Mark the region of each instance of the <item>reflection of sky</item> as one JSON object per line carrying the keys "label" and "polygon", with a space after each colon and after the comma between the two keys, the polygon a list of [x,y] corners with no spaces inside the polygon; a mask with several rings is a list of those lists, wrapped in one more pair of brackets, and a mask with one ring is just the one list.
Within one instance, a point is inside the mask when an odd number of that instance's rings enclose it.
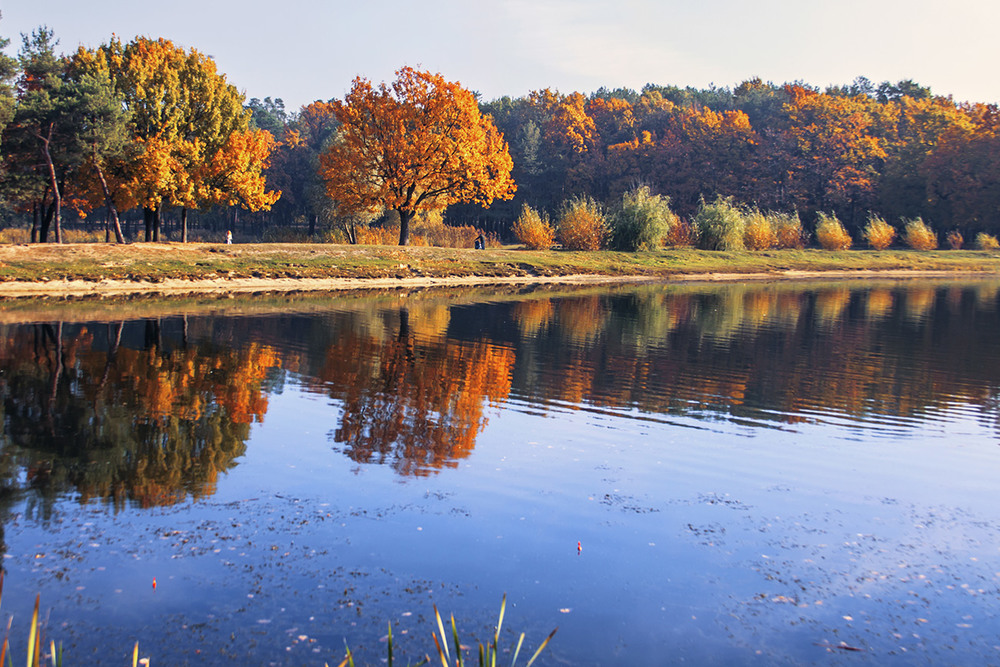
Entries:
{"label": "reflection of sky", "polygon": [[[856,657],[871,664],[923,662],[989,663],[998,629],[995,556],[1000,510],[994,499],[1000,464],[997,433],[981,418],[983,407],[945,396],[917,416],[854,414],[814,403],[806,421],[789,425],[750,404],[747,414],[730,415],[723,403],[666,414],[614,403],[612,394],[591,393],[583,403],[535,398],[525,377],[509,397],[488,408],[474,449],[428,476],[402,476],[391,465],[359,464],[345,456],[334,436],[344,411],[340,399],[315,392],[315,377],[291,372],[279,392],[267,393],[267,416],[251,425],[245,453],[220,476],[214,495],[155,510],[58,501],[44,524],[18,516],[5,525],[7,583],[3,608],[23,617],[38,591],[52,610],[53,639],[68,639],[85,656],[91,646],[131,646],[137,637],[161,665],[193,660],[190,647],[221,647],[249,664],[334,662],[346,639],[372,663],[382,655],[386,622],[393,621],[396,642],[428,652],[432,605],[455,615],[469,645],[489,634],[502,593],[509,594],[507,627],[526,632],[532,649],[556,624],[561,627],[545,664],[656,664],[663,655],[697,664],[808,663],[829,659],[825,646],[843,641],[866,650]],[[589,353],[587,369],[606,373],[598,350]],[[669,359],[674,349],[666,344],[655,351]]]}

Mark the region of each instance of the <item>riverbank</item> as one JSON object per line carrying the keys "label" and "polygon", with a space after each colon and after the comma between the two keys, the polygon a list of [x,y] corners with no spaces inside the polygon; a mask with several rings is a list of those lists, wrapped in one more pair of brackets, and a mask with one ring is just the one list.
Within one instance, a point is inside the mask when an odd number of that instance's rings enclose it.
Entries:
{"label": "riverbank", "polygon": [[482,251],[448,248],[306,244],[253,244],[229,246],[217,244],[68,244],[0,246],[0,297],[116,295],[150,293],[169,294],[322,291],[504,284],[581,284],[607,282],[781,280],[820,278],[930,277],[972,275],[1000,275],[1000,251],[861,251],[786,250],[762,252],[714,252],[685,248],[642,253],[543,251],[530,251],[513,247],[493,248]]}

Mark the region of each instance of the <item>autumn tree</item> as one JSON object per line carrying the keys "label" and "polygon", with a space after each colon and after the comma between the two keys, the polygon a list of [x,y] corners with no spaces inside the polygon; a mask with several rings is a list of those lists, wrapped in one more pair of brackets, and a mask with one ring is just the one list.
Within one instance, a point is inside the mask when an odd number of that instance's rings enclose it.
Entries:
{"label": "autumn tree", "polygon": [[166,205],[181,207],[183,241],[186,237],[186,211],[214,204],[239,205],[254,211],[271,206],[280,194],[267,190],[262,176],[273,142],[266,131],[249,127],[251,112],[243,108],[244,96],[217,71],[213,60],[194,49],[185,50],[164,39],[137,38],[125,46],[117,39],[91,53],[81,48],[76,57],[84,71],[106,72],[131,115],[132,142],[135,148],[126,169],[132,194],[144,209],[146,224],[146,240],[159,240],[162,208]]}
{"label": "autumn tree", "polygon": [[420,212],[437,210],[458,202],[472,202],[487,206],[495,199],[511,199],[516,187],[511,177],[512,162],[507,145],[490,116],[481,114],[474,95],[455,82],[446,81],[441,75],[405,67],[398,70],[391,86],[382,83],[376,88],[366,79],[358,76],[344,100],[331,103],[340,126],[336,142],[321,157],[321,171],[328,194],[345,213],[360,213],[394,209],[400,216],[399,245],[408,245],[410,221]]}
{"label": "autumn tree", "polygon": [[[320,219],[332,217],[333,209],[332,203],[326,193],[325,183],[320,175],[320,155],[328,148],[338,126],[332,105],[326,102],[316,101],[301,108],[293,118],[289,118],[279,133],[275,135],[280,141],[274,153],[267,175],[268,181],[282,191],[282,197],[275,207],[276,216],[288,223],[303,215],[308,223],[309,236],[315,235]],[[277,126],[275,112],[263,113],[267,110],[266,101],[263,109],[250,100],[255,119],[259,118],[271,126]]]}

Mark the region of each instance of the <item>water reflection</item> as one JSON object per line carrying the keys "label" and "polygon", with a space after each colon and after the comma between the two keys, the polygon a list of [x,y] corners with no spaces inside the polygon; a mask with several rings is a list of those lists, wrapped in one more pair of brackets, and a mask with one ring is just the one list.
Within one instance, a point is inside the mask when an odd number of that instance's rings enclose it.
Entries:
{"label": "water reflection", "polygon": [[154,507],[212,493],[218,476],[243,455],[251,424],[266,418],[269,395],[291,380],[331,401],[330,436],[337,450],[358,463],[390,464],[400,475],[426,475],[468,457],[493,410],[514,399],[544,410],[546,405],[604,408],[706,420],[737,420],[786,426],[848,415],[856,426],[912,427],[959,402],[976,408],[981,420],[996,423],[1000,359],[995,332],[1000,329],[997,281],[970,283],[650,286],[450,301],[434,295],[405,295],[379,300],[312,298],[309,312],[277,309],[251,317],[226,317],[204,312],[111,323],[40,321],[0,326],[0,395],[4,409],[0,475],[3,494],[31,487],[44,498],[72,490],[84,501],[95,498]]}
{"label": "water reflection", "polygon": [[145,321],[89,325],[46,323],[4,327],[0,332],[0,391],[4,413],[2,445],[6,489],[17,487],[18,470],[24,470],[23,483],[46,499],[73,489],[83,502],[95,497],[120,505],[128,500],[145,507],[169,505],[186,498],[211,494],[219,473],[230,467],[244,451],[251,421],[262,419],[268,406],[260,385],[268,368],[277,364],[274,350],[255,342],[241,347],[215,346],[209,341],[188,343],[182,321],[171,323],[176,335],[165,337],[160,321]]}
{"label": "water reflection", "polygon": [[419,337],[414,333],[409,311],[404,308],[394,312],[395,335],[381,338],[350,330],[344,332],[328,345],[319,375],[309,380],[310,384],[320,383],[328,395],[342,405],[342,417],[332,436],[350,459],[364,463],[390,463],[399,473],[420,475],[445,465],[452,466],[472,451],[477,435],[485,425],[484,404],[496,404],[509,394],[514,355],[510,348],[484,340],[469,342],[451,342],[443,336]]}

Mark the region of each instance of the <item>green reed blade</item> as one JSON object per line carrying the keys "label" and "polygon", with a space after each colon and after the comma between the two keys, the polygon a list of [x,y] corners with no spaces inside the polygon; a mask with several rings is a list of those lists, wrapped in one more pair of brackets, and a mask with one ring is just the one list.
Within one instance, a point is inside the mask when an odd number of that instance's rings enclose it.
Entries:
{"label": "green reed blade", "polygon": [[452,635],[456,651],[456,666],[459,667],[463,664],[461,646],[453,613],[450,617],[451,625]]}
{"label": "green reed blade", "polygon": [[392,624],[390,620],[388,623],[388,667],[392,667],[393,663],[393,647],[392,628]]}

